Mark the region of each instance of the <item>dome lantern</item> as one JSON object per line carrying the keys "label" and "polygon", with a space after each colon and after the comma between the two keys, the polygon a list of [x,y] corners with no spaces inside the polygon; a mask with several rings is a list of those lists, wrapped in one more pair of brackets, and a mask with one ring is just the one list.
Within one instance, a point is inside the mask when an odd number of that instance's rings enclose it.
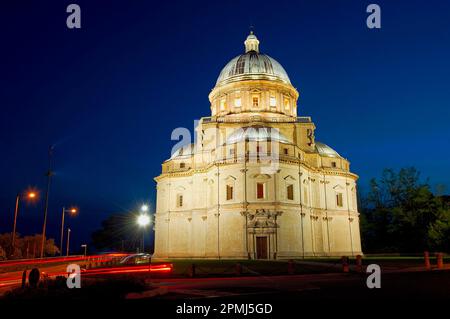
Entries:
{"label": "dome lantern", "polygon": [[253,51],[259,53],[259,41],[255,35],[254,36],[253,31],[251,31],[244,43],[245,45],[245,53],[247,53]]}

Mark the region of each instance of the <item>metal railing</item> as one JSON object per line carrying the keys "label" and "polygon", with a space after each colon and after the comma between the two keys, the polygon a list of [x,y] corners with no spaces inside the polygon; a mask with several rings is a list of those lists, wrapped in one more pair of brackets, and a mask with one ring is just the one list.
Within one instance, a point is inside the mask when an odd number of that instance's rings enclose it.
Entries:
{"label": "metal railing", "polygon": [[217,116],[209,117],[202,117],[202,123],[242,123],[261,122],[284,123],[311,123],[311,117],[283,118],[285,117],[266,117],[255,115],[256,116],[242,117],[215,117]]}

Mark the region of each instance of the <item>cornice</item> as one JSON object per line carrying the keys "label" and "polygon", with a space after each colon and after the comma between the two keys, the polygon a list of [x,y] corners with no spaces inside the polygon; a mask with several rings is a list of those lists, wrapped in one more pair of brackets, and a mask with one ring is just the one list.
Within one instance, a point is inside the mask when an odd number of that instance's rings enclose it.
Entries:
{"label": "cornice", "polygon": [[[168,178],[187,177],[192,176],[196,174],[200,174],[209,172],[213,168],[230,166],[239,165],[244,165],[244,162],[238,162],[234,159],[232,160],[228,160],[216,161],[206,165],[206,166],[199,168],[192,168],[185,171],[181,171],[173,172],[163,173],[153,179],[158,182],[163,179],[167,177]],[[310,171],[310,174],[319,174],[329,176],[338,176],[350,178],[356,181],[359,177],[357,174],[347,171],[332,170],[324,168],[317,168],[310,165],[304,161],[300,161],[300,165],[301,167]],[[299,160],[294,158],[289,159],[280,157],[280,163],[291,165],[298,169],[299,164]],[[248,162],[247,167],[251,167]]]}

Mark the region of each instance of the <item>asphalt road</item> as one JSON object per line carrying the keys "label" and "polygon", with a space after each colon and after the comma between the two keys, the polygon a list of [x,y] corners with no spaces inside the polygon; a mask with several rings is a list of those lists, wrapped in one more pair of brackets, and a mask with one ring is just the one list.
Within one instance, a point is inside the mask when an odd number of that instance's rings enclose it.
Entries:
{"label": "asphalt road", "polygon": [[147,282],[153,288],[140,294],[129,294],[127,298],[154,298],[171,300],[180,298],[193,300],[212,299],[224,300],[228,299],[251,300],[284,299],[295,300],[300,298],[304,300],[348,300],[401,299],[405,300],[416,299],[450,299],[450,271],[410,271],[381,274],[381,289],[368,289],[366,282],[368,274],[348,274],[344,273],[277,276],[272,276],[212,278],[172,279],[151,280]]}

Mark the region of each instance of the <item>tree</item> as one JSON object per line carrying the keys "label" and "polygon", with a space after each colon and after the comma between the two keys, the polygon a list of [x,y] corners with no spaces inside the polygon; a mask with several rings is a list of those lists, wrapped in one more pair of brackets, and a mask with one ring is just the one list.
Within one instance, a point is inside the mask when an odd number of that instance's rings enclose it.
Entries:
{"label": "tree", "polygon": [[0,246],[0,260],[5,260],[6,258],[6,253],[4,249]]}
{"label": "tree", "polygon": [[[3,233],[5,234],[0,234],[0,245],[4,250],[6,255],[11,254],[12,252],[12,234],[10,233]],[[17,232],[16,237],[16,239],[20,236]]]}
{"label": "tree", "polygon": [[137,234],[137,227],[135,221],[136,217],[132,214],[125,214],[121,213],[112,215],[102,222],[102,228],[96,231],[92,235],[92,243],[94,247],[100,250],[129,251],[134,250],[141,237]]}
{"label": "tree", "polygon": [[384,169],[380,180],[372,179],[370,183],[370,191],[362,208],[361,225],[363,244],[366,251],[420,252],[424,250],[442,250],[449,249],[448,237],[450,232],[450,212],[448,201],[444,201],[441,196],[436,196],[431,192],[429,184],[420,182],[420,173],[414,168],[402,168],[398,173],[390,169]]}
{"label": "tree", "polygon": [[[14,254],[12,251],[12,233],[5,233],[0,235],[0,246],[3,250],[6,257],[11,258],[17,259],[22,258],[34,258],[38,257],[39,252],[39,248],[41,244],[42,239],[42,235],[38,234],[31,236],[26,236],[22,238],[20,234],[16,233],[15,245]],[[59,249],[55,244],[54,239],[48,238],[45,244],[45,254],[48,255],[53,256],[59,253]],[[1,256],[1,249],[0,254]]]}

